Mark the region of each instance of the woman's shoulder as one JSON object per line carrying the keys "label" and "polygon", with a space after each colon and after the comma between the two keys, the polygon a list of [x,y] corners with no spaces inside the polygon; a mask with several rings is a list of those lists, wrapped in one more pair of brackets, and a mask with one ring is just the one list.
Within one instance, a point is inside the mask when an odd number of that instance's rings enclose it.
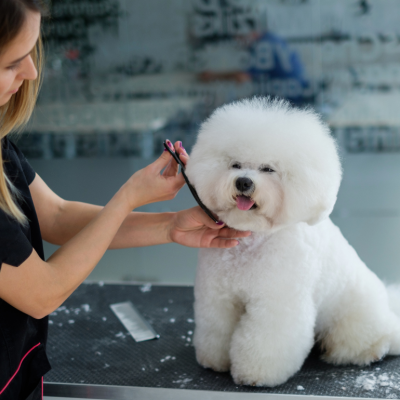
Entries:
{"label": "woman's shoulder", "polygon": [[6,136],[1,139],[1,148],[4,150],[8,150],[9,144],[9,140],[7,136]]}
{"label": "woman's shoulder", "polygon": [[3,160],[12,161],[13,158],[19,158],[19,155],[20,151],[16,145],[6,136],[1,139],[1,145],[3,156]]}
{"label": "woman's shoulder", "polygon": [[16,153],[17,155],[22,154],[22,153],[14,142],[7,136],[6,136],[1,139],[2,145],[2,149],[8,152]]}
{"label": "woman's shoulder", "polygon": [[14,142],[7,137],[2,138],[3,162],[5,162],[5,167],[7,172],[13,176],[17,176],[19,170],[21,170],[25,178],[28,187],[34,179],[36,174],[32,167],[24,155]]}

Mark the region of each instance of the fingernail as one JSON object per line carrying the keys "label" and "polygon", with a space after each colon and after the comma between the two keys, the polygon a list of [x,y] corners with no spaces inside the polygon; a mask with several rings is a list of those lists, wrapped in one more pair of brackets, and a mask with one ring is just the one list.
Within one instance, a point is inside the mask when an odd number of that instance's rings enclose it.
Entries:
{"label": "fingernail", "polygon": [[164,152],[168,151],[164,146],[163,152],[164,150]]}
{"label": "fingernail", "polygon": [[183,148],[182,143],[180,140],[179,143],[180,148]]}
{"label": "fingernail", "polygon": [[222,225],[225,223],[222,221],[217,221],[216,224],[218,225]]}
{"label": "fingernail", "polygon": [[173,147],[172,143],[168,140],[166,140],[167,145],[171,148],[173,148]]}

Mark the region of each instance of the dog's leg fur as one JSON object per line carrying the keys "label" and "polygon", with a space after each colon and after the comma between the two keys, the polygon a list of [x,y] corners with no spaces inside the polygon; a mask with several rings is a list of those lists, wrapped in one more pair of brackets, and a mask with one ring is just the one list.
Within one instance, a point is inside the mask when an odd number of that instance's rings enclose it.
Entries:
{"label": "dog's leg fur", "polygon": [[387,354],[400,355],[400,320],[390,308],[386,288],[376,277],[370,274],[370,280],[375,279],[375,285],[369,282],[365,290],[362,285],[355,286],[344,294],[342,302],[338,304],[337,318],[334,315],[328,328],[320,334],[322,348],[327,350],[323,357],[327,362],[338,364],[350,364],[367,365],[382,358]]}
{"label": "dog's leg fur", "polygon": [[208,295],[203,295],[196,297],[195,308],[195,315],[196,327],[194,335],[194,343],[197,361],[204,367],[212,369],[219,372],[224,372],[230,370],[230,364],[229,351],[232,334],[239,319],[243,311],[237,302],[233,299],[226,296],[218,296],[218,292],[208,291]]}
{"label": "dog's leg fur", "polygon": [[314,321],[316,312],[310,295],[300,299],[296,298],[296,304],[290,304],[286,301],[266,302],[262,298],[252,299],[246,306],[246,312],[242,317],[232,338],[231,349],[231,372],[236,384],[273,387],[284,382],[301,368],[314,343]]}

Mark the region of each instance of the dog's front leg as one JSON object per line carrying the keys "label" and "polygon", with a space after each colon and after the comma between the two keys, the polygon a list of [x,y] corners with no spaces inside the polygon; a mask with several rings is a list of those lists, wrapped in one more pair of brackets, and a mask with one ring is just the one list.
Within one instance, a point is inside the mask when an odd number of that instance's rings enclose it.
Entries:
{"label": "dog's front leg", "polygon": [[212,369],[219,372],[228,371],[230,367],[229,348],[232,334],[241,314],[239,307],[229,297],[220,295],[217,291],[210,290],[197,296],[194,307],[195,311],[195,315],[196,327],[194,335],[194,343],[197,361],[204,367]]}
{"label": "dog's front leg", "polygon": [[246,310],[237,326],[232,338],[230,354],[231,362],[231,372],[236,384],[271,387],[283,383],[300,369],[305,359],[313,346],[314,340],[315,308],[310,295],[296,296],[290,299],[284,297],[274,300],[262,298],[250,300],[246,306]]}

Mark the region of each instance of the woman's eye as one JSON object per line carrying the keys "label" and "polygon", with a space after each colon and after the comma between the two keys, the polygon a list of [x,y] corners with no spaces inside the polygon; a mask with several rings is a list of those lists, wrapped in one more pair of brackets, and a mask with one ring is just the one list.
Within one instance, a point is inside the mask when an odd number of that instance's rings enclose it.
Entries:
{"label": "woman's eye", "polygon": [[267,172],[270,173],[275,172],[274,170],[268,167],[265,167],[261,168],[262,173],[263,172]]}
{"label": "woman's eye", "polygon": [[239,169],[241,169],[241,165],[238,163],[234,163],[232,166],[232,168]]}
{"label": "woman's eye", "polygon": [[15,70],[19,67],[20,63],[19,63],[12,65],[7,68],[7,69],[11,70]]}

